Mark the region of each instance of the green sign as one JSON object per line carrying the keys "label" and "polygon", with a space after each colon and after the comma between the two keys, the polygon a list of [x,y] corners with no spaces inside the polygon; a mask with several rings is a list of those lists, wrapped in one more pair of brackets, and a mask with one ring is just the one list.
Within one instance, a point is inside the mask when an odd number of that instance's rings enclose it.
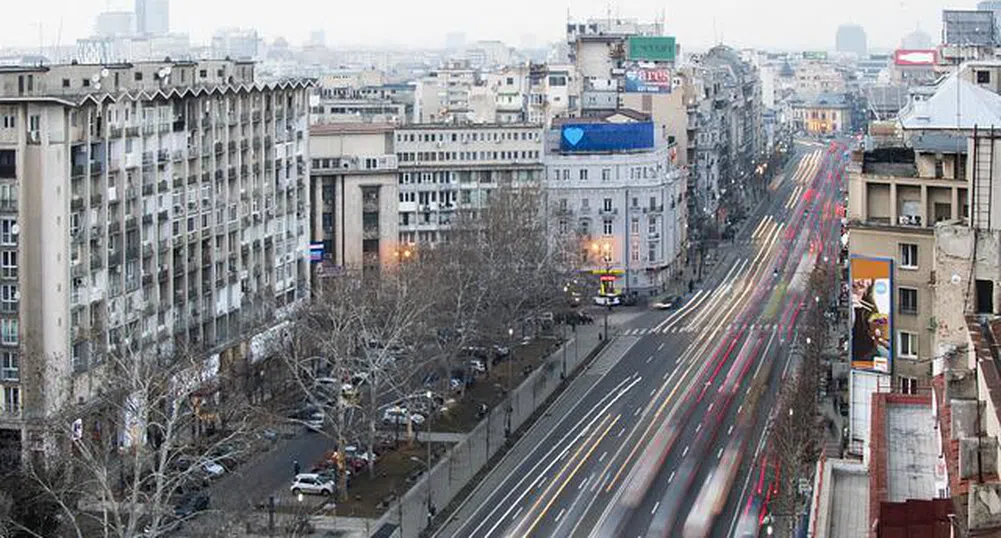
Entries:
{"label": "green sign", "polygon": [[823,51],[804,51],[802,54],[803,59],[810,60],[827,60],[827,52]]}
{"label": "green sign", "polygon": [[675,61],[676,47],[675,37],[663,37],[631,36],[628,41],[628,59],[636,61],[660,61],[671,62]]}

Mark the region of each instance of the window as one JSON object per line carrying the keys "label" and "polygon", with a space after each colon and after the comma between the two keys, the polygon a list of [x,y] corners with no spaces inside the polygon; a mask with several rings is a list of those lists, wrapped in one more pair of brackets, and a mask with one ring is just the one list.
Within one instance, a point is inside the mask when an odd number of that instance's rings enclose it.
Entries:
{"label": "window", "polygon": [[900,393],[902,394],[917,395],[917,378],[912,378],[900,376],[899,381]]}
{"label": "window", "polygon": [[11,246],[16,245],[16,236],[15,232],[16,228],[16,219],[10,218],[0,219],[0,245]]}
{"label": "window", "polygon": [[4,402],[3,400],[4,410],[7,413],[18,413],[20,409],[19,387],[4,387],[3,394]]}
{"label": "window", "polygon": [[631,234],[635,235],[640,233],[639,232],[640,224],[638,216],[631,219]]}
{"label": "window", "polygon": [[603,201],[603,211],[609,212],[612,211],[612,199],[610,198],[605,198]]}
{"label": "window", "polygon": [[604,235],[613,235],[613,223],[612,219],[603,219],[603,231]]}
{"label": "window", "polygon": [[601,172],[601,177],[602,181],[606,181],[610,180],[611,176],[611,169],[607,168],[603,168]]}
{"label": "window", "polygon": [[135,81],[142,81],[143,79],[143,74],[141,71],[137,71],[134,73],[134,77]]}
{"label": "window", "polygon": [[918,244],[900,243],[900,263],[902,268],[915,269],[918,267]]}
{"label": "window", "polygon": [[18,274],[17,257],[17,252],[12,250],[8,250],[0,252],[0,277],[5,278],[17,278]]}
{"label": "window", "polygon": [[657,233],[657,218],[655,217],[650,217],[649,222],[648,229],[649,235],[653,235]]}
{"label": "window", "polygon": [[983,70],[977,70],[976,73],[976,80],[978,84],[989,84],[991,79],[989,71]]}
{"label": "window", "polygon": [[16,352],[6,351],[0,353],[0,379],[7,381],[17,381],[19,378],[19,360]]}
{"label": "window", "polygon": [[558,203],[559,211],[564,212],[567,210],[568,202],[566,198],[561,198]]}
{"label": "window", "polygon": [[70,79],[66,78],[63,78],[62,81],[62,87],[65,88],[69,88],[70,86]]}
{"label": "window", "polygon": [[585,210],[589,208],[589,199],[584,197],[581,201],[581,208]]}
{"label": "window", "polygon": [[659,244],[656,242],[650,242],[649,245],[648,257],[648,261],[652,262],[658,259],[657,253]]}
{"label": "window", "polygon": [[630,257],[632,262],[640,262],[640,246],[639,242],[633,242],[631,246],[631,250]]}
{"label": "window", "polygon": [[558,225],[559,233],[562,234],[566,234],[568,231],[568,222],[566,219],[562,218],[558,220]]}
{"label": "window", "polygon": [[8,284],[0,285],[0,312],[9,313],[13,313],[17,312],[18,304],[18,294],[16,285]]}
{"label": "window", "polygon": [[917,358],[917,336],[916,334],[904,331],[898,331],[899,356],[906,358]]}
{"label": "window", "polygon": [[0,343],[7,345],[17,345],[18,341],[18,320],[14,319],[2,319],[0,322]]}
{"label": "window", "polygon": [[910,314],[912,315],[917,314],[918,308],[918,303],[917,290],[912,288],[898,288],[899,296],[899,309],[902,314]]}
{"label": "window", "polygon": [[588,170],[585,168],[583,168],[579,170],[579,179],[582,180],[587,180],[588,178]]}
{"label": "window", "polygon": [[569,180],[570,175],[570,171],[569,169],[565,169],[561,172],[563,173],[562,178],[564,180]]}
{"label": "window", "polygon": [[656,210],[657,204],[657,198],[652,196],[651,198],[650,196],[650,210],[652,211]]}

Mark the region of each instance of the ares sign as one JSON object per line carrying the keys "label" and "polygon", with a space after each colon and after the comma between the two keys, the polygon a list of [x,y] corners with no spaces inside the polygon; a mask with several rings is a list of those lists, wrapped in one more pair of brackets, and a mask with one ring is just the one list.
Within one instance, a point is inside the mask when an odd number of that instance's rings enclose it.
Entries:
{"label": "ares sign", "polygon": [[676,42],[675,37],[671,36],[654,37],[652,36],[630,36],[628,42],[628,59],[635,61],[657,61],[672,62],[675,60],[676,48]]}
{"label": "ares sign", "polygon": [[672,79],[670,71],[666,69],[638,69],[625,72],[625,91],[628,93],[671,93],[672,85]]}

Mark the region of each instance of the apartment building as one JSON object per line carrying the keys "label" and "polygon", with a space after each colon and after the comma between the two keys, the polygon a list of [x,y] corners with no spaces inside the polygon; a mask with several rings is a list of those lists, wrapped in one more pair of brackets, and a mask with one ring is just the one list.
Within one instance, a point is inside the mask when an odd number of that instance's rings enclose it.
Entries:
{"label": "apartment building", "polygon": [[[929,360],[937,354],[933,339],[944,327],[935,311],[936,292],[951,275],[941,275],[936,269],[936,223],[958,223],[970,218],[971,188],[968,142],[975,126],[1001,123],[1001,97],[953,74],[937,87],[931,97],[910,103],[900,113],[901,140],[889,147],[878,147],[856,154],[849,184],[850,253],[854,255],[894,258],[895,348],[894,387],[906,391],[927,387],[930,377]],[[957,101],[961,107],[957,116]]]}
{"label": "apartment building", "polygon": [[181,346],[228,364],[259,359],[240,351],[259,329],[273,325],[308,296],[308,167],[307,94],[311,81],[297,80],[269,85],[254,84],[254,64],[226,61],[92,65],[76,64],[39,67],[0,67],[0,250],[3,305],[0,314],[2,368],[0,418],[0,450],[15,453],[41,443],[30,431],[33,423],[71,402],[89,402],[101,389],[101,367],[106,357],[122,352],[123,343],[142,346],[146,353],[169,357]]}
{"label": "apartment building", "polygon": [[[555,128],[548,132],[545,157],[546,175],[545,185],[549,206],[558,219],[557,230],[561,236],[575,231],[586,259],[585,268],[615,278],[614,289],[625,293],[656,294],[684,267],[684,255],[687,243],[686,179],[683,170],[671,162],[675,144],[666,142],[648,115],[625,109],[605,116],[557,121]],[[582,142],[600,136],[601,128],[616,124],[616,139],[627,145],[616,148],[614,143],[593,147],[568,143],[563,139],[568,129],[582,132]]]}
{"label": "apartment building", "polygon": [[384,265],[394,263],[398,236],[398,207],[397,157],[394,151],[394,124],[341,123],[312,126],[310,130],[311,186],[313,204],[310,215],[313,244],[322,244],[321,263],[317,267],[320,276],[333,273],[339,268],[361,269],[367,273],[376,273]]}
{"label": "apartment building", "polygon": [[415,86],[408,84],[384,84],[380,85],[355,87],[348,85],[330,85],[318,87],[310,103],[310,124],[315,124],[359,122],[380,124],[385,123],[400,124],[411,123],[413,115]]}
{"label": "apartment building", "polygon": [[457,209],[476,209],[488,203],[491,191],[505,184],[529,184],[541,181],[543,174],[542,155],[543,147],[541,126],[528,124],[469,124],[465,125],[415,124],[396,129],[394,145],[398,163],[399,241],[405,244],[432,244],[442,240],[450,228]]}

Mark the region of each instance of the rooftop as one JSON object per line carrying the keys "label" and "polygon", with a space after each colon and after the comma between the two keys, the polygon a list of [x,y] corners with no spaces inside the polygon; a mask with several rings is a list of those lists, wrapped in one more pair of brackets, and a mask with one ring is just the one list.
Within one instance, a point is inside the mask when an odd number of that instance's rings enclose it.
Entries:
{"label": "rooftop", "polygon": [[902,502],[912,499],[932,499],[938,494],[935,485],[935,469],[937,461],[937,454],[935,440],[935,421],[929,405],[921,404],[894,404],[887,406],[886,426],[887,430],[887,460],[888,486],[887,499],[891,502]]}
{"label": "rooftop", "polygon": [[813,521],[816,538],[851,536],[864,536],[868,528],[868,505],[858,500],[868,498],[869,490],[868,472],[864,464],[855,461],[842,459],[824,459],[822,470],[817,479],[819,492],[815,500]]}
{"label": "rooftop", "polygon": [[933,95],[925,100],[913,100],[899,112],[901,125],[906,129],[971,129],[975,126],[1001,125],[1001,96],[965,80],[953,73],[937,86]]}
{"label": "rooftop", "polygon": [[341,123],[313,124],[309,127],[310,136],[336,135],[349,134],[378,134],[382,133],[393,132],[396,127],[390,124],[376,123],[345,122]]}

